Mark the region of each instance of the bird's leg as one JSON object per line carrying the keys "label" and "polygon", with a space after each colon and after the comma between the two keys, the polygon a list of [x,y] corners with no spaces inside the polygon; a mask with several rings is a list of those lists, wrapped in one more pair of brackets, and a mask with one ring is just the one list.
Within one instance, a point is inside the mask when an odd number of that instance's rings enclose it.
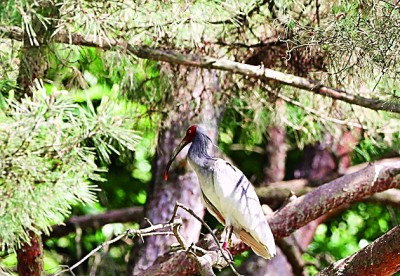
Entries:
{"label": "bird's leg", "polygon": [[226,226],[225,230],[226,232],[225,239],[222,246],[223,249],[226,250],[230,247],[231,243],[231,238],[233,231],[233,226],[229,225],[231,226]]}
{"label": "bird's leg", "polygon": [[230,226],[225,227],[226,234],[224,240],[222,247],[222,248],[228,255],[229,260],[232,261],[233,261],[233,257],[229,250],[229,248],[231,245],[231,238],[233,230],[233,226],[230,225]]}
{"label": "bird's leg", "polygon": [[233,231],[233,226],[230,226],[229,228],[230,232],[229,230],[228,243],[228,248],[230,248],[232,243],[232,239],[231,239]]}

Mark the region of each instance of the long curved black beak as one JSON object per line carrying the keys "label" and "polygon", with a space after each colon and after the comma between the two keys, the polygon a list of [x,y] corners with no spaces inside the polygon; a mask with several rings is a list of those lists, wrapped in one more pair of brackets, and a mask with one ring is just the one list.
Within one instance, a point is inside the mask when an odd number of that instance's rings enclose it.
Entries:
{"label": "long curved black beak", "polygon": [[180,143],[174,151],[171,158],[170,159],[167,164],[166,168],[164,172],[164,180],[167,181],[168,179],[168,172],[171,165],[174,160],[179,153],[186,145],[190,143],[191,142],[187,142],[186,136]]}

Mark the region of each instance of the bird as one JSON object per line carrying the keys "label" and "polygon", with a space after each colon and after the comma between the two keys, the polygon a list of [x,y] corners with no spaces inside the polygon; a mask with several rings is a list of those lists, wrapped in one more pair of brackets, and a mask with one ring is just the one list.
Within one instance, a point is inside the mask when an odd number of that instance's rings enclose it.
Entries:
{"label": "bird", "polygon": [[228,242],[224,240],[222,248],[226,250],[230,243],[232,232],[251,248],[258,255],[266,259],[271,259],[276,253],[276,248],[274,238],[269,225],[265,217],[258,197],[252,185],[243,173],[236,167],[230,163],[222,159],[210,156],[209,151],[213,145],[212,141],[207,134],[204,128],[198,125],[192,125],[187,130],[184,138],[173,152],[171,157],[168,162],[164,174],[164,180],[167,182],[169,169],[174,160],[181,150],[187,145],[191,143],[187,156],[188,162],[194,170],[197,176],[201,190],[202,201],[208,210],[219,222],[225,226],[226,235]]}

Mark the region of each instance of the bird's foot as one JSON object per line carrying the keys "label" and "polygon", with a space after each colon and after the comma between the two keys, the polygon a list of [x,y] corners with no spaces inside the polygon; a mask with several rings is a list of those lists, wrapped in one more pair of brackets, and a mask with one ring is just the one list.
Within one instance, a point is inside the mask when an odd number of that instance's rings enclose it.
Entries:
{"label": "bird's foot", "polygon": [[230,252],[228,246],[228,242],[224,241],[222,245],[223,252],[221,253],[225,254],[226,252],[227,260],[228,258],[231,262],[232,264],[233,260],[233,256]]}
{"label": "bird's foot", "polygon": [[233,263],[233,256],[229,250],[227,249],[225,249],[223,253],[226,254],[224,255],[228,257],[226,258],[231,262],[229,263]]}

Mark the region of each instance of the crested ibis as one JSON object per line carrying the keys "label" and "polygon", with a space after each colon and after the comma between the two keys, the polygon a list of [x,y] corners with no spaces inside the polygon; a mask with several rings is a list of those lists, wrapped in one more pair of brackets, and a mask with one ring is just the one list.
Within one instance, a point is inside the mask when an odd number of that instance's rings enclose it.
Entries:
{"label": "crested ibis", "polygon": [[[202,201],[210,213],[221,223],[225,226],[226,233],[229,241],[233,232],[258,255],[266,259],[272,258],[276,253],[276,249],[274,239],[268,223],[264,215],[257,195],[252,185],[240,170],[225,160],[210,156],[208,152],[210,148],[213,144],[203,128],[197,125],[193,125],[187,129],[186,135],[173,153],[167,165],[164,175],[164,179],[168,180],[168,171],[173,161],[180,151],[187,145],[191,143],[188,153],[188,160],[197,175],[202,193]],[[226,240],[223,244],[223,248],[226,249],[227,245]]]}

